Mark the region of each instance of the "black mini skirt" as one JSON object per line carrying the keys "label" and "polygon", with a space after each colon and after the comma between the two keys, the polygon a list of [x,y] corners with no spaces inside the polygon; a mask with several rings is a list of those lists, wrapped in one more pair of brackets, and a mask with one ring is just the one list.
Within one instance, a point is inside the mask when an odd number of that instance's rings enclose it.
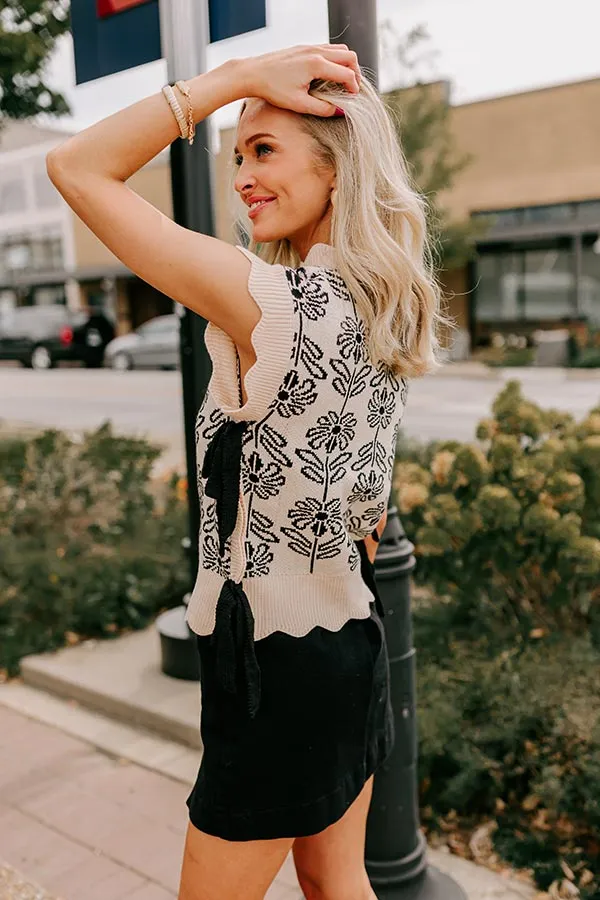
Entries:
{"label": "black mini skirt", "polygon": [[[200,659],[202,705],[200,730],[204,748],[198,777],[187,801],[191,823],[203,832],[234,842],[314,835],[340,819],[364,787],[366,781],[389,756],[394,743],[394,727],[390,699],[389,662],[379,596],[367,619],[349,619],[337,633],[318,626],[300,639],[278,631],[253,644],[260,673],[260,704],[254,716],[248,716],[243,668],[237,672],[238,690],[224,690],[217,666],[217,647],[212,635],[196,636]],[[372,566],[366,574],[372,584]],[[360,552],[366,565],[364,544]]]}

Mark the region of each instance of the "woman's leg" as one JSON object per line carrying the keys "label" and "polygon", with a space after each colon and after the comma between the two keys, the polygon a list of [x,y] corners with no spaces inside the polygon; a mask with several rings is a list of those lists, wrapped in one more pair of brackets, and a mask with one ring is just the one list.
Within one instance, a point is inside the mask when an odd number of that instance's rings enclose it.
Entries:
{"label": "woman's leg", "polygon": [[293,854],[300,885],[307,900],[376,900],[376,896],[370,886],[364,863],[366,823],[373,787],[373,776],[366,783],[361,793],[345,813],[342,818],[318,834],[296,839],[293,845]]}
{"label": "woman's leg", "polygon": [[282,865],[293,843],[293,839],[285,839],[231,842],[201,832],[190,823],[186,839],[178,900],[249,900],[264,900],[264,896]]}

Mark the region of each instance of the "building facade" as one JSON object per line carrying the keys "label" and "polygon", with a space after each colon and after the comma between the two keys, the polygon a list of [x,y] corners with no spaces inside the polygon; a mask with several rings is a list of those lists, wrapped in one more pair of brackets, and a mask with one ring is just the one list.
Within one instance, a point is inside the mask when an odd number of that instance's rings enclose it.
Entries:
{"label": "building facade", "polygon": [[452,288],[465,296],[455,299],[453,312],[460,313],[475,346],[486,344],[494,332],[529,335],[537,328],[600,326],[600,102],[600,78],[511,95],[454,107],[451,116],[452,129],[459,151],[470,154],[471,162],[442,200],[456,219],[471,217],[481,226],[475,263],[463,272],[452,273]]}
{"label": "building facade", "polygon": [[[65,304],[74,309],[99,307],[115,320],[118,333],[128,332],[150,318],[173,311],[173,301],[137,277],[112,254],[73,213],[51,183],[46,171],[46,154],[68,136],[65,132],[40,127],[24,122],[9,122],[0,135],[0,311],[18,306],[54,303]],[[168,215],[172,215],[169,161],[165,151],[130,180],[131,187]]]}
{"label": "building facade", "polygon": [[[126,267],[103,245],[83,222],[71,212],[76,266],[76,277],[84,304],[93,304],[98,297],[103,298],[104,305],[111,310],[115,320],[118,334],[126,333],[153,317],[173,312],[174,305],[172,300],[139,278]],[[164,151],[130,179],[127,184],[141,196],[172,219],[171,179],[168,151]]]}
{"label": "building facade", "polygon": [[45,157],[47,153],[65,137],[64,133],[17,122],[8,124],[0,135],[0,309],[32,304],[64,303],[76,308],[79,304],[78,288],[70,275],[76,265],[72,215],[46,175]]}

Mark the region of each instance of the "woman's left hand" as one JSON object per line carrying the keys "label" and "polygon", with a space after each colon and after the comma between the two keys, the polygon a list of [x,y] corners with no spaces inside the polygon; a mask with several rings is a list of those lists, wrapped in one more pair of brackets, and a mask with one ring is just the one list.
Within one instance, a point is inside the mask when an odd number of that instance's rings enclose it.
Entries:
{"label": "woman's left hand", "polygon": [[[378,543],[370,535],[364,538],[368,557],[372,563],[374,563],[378,547]],[[380,540],[385,527],[387,522],[388,513],[387,508],[377,525],[376,530]]]}
{"label": "woman's left hand", "polygon": [[322,100],[310,96],[308,92],[312,81],[318,79],[329,81],[343,85],[349,93],[358,93],[361,74],[356,53],[343,44],[328,44],[324,45],[294,47],[243,60],[244,80],[245,91],[248,96],[259,97],[273,105],[300,113],[331,117],[335,112],[335,106]]}

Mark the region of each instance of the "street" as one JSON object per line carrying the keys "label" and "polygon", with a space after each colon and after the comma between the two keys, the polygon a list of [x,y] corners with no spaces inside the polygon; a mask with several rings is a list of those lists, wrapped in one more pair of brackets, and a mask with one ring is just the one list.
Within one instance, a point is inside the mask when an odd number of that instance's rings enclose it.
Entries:
{"label": "street", "polygon": [[[58,368],[44,373],[3,365],[0,369],[0,423],[54,427],[76,431],[95,428],[109,418],[118,432],[147,436],[166,447],[162,462],[163,467],[184,467],[181,377],[179,372],[147,371],[120,372],[71,368]],[[564,369],[501,369],[497,379],[478,378],[473,375],[442,374],[413,380],[410,385],[407,406],[402,425],[406,435],[424,440],[438,438],[472,440],[478,420],[489,415],[492,401],[509,378],[522,379],[525,396],[544,406],[570,411],[579,419],[600,402],[600,380],[593,374],[577,373],[577,378],[567,378]]]}

